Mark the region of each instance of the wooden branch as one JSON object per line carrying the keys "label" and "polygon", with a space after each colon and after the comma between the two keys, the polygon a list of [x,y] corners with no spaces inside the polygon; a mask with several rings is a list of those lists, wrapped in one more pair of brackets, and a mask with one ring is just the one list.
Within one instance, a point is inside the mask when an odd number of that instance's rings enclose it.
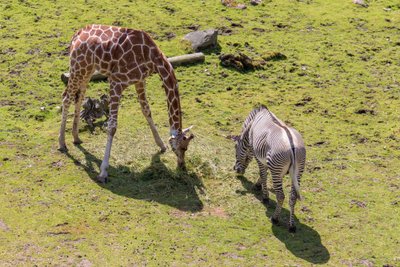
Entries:
{"label": "wooden branch", "polygon": [[[178,56],[168,58],[168,60],[171,64],[174,67],[182,65],[185,65],[204,62],[206,56],[202,53],[201,52],[197,53],[189,54]],[[95,71],[90,80],[91,81],[103,81],[107,79],[107,77],[103,75],[96,71]],[[66,85],[68,82],[68,78],[69,80],[70,74],[68,73],[64,73],[61,75],[61,79]]]}

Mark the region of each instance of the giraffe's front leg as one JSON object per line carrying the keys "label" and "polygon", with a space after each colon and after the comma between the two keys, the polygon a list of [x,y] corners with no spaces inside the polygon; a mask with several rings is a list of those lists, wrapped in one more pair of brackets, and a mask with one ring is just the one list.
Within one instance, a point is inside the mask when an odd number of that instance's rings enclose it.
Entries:
{"label": "giraffe's front leg", "polygon": [[135,84],[136,89],[138,97],[138,100],[141,106],[142,112],[147,121],[149,125],[156,143],[160,148],[161,152],[165,152],[167,148],[160,137],[151,115],[151,111],[146,97],[145,88],[145,82],[143,81]]}
{"label": "giraffe's front leg", "polygon": [[115,135],[117,127],[117,123],[119,104],[120,99],[122,92],[124,88],[120,83],[111,82],[110,87],[110,107],[109,111],[110,113],[108,125],[108,134],[104,157],[102,163],[100,167],[100,173],[97,177],[97,180],[102,183],[108,182],[108,174],[107,169],[109,166],[109,161],[111,150],[114,135]]}

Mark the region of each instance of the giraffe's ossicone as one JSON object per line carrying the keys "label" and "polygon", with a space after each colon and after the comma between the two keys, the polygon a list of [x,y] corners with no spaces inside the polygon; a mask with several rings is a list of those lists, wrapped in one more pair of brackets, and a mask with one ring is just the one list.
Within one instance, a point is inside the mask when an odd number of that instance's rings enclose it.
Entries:
{"label": "giraffe's ossicone", "polygon": [[173,68],[166,58],[149,35],[144,31],[112,26],[96,25],[89,25],[77,32],[72,38],[69,50],[70,60],[70,76],[67,87],[63,94],[63,103],[62,118],[59,139],[59,150],[67,151],[65,140],[65,132],[68,110],[71,103],[75,102],[75,109],[72,132],[75,144],[80,144],[81,141],[78,136],[78,127],[81,104],[85,94],[88,83],[93,72],[97,70],[102,74],[107,76],[110,84],[110,93],[108,135],[104,158],[100,168],[101,172],[98,177],[100,182],[105,182],[108,175],[107,171],[113,138],[117,128],[117,121],[120,99],[123,91],[130,85],[135,85],[142,112],[148,122],[156,143],[163,153],[167,148],[161,139],[152,118],[150,108],[146,97],[145,86],[145,79],[153,73],[158,73],[162,81],[167,98],[167,103],[171,136],[170,141],[172,148],[178,159],[178,167],[185,168],[185,152],[193,135],[186,136],[187,130],[182,130],[182,115],[177,81]]}

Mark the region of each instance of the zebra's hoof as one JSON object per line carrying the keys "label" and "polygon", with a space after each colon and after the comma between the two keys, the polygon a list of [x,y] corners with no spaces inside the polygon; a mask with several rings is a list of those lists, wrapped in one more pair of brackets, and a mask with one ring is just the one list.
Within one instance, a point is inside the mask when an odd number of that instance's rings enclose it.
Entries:
{"label": "zebra's hoof", "polygon": [[289,229],[288,229],[290,233],[295,233],[296,231],[296,226],[292,225],[294,226],[289,226]]}
{"label": "zebra's hoof", "polygon": [[257,191],[260,191],[262,188],[261,184],[256,183],[255,185],[254,183],[253,189]]}
{"label": "zebra's hoof", "polygon": [[272,217],[271,220],[271,221],[274,225],[278,225],[279,221],[278,219]]}
{"label": "zebra's hoof", "polygon": [[263,204],[268,205],[269,203],[269,198],[263,198],[262,200]]}

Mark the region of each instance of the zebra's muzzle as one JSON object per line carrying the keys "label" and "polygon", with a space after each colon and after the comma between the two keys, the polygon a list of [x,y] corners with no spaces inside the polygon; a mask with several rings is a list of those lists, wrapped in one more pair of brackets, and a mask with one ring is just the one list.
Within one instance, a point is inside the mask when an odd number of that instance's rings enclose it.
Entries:
{"label": "zebra's muzzle", "polygon": [[235,172],[236,170],[236,173],[240,174],[244,174],[245,172],[245,170],[243,168],[237,167],[236,164],[233,168]]}

